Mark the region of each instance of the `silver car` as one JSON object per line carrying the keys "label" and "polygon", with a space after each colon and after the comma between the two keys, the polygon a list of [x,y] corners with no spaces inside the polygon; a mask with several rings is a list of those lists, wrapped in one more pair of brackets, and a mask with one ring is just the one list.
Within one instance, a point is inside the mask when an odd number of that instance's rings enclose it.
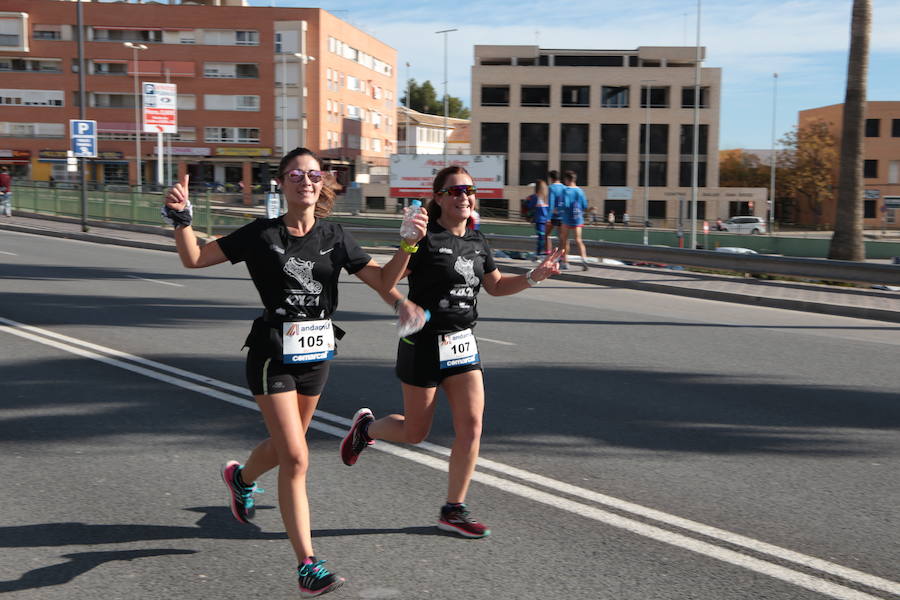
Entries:
{"label": "silver car", "polygon": [[723,231],[741,234],[760,234],[766,232],[766,223],[762,218],[754,216],[737,216],[731,218],[724,222],[723,227]]}

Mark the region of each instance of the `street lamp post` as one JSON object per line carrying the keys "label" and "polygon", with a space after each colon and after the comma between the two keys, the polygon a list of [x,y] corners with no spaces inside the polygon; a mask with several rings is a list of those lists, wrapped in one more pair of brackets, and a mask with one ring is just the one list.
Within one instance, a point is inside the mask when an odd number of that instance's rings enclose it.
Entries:
{"label": "street lamp post", "polygon": [[141,160],[141,129],[140,108],[139,81],[138,83],[139,74],[138,51],[148,50],[148,46],[125,41],[124,46],[132,49],[133,56],[135,123],[135,153],[136,181],[137,191],[141,193],[142,187]]}
{"label": "street lamp post", "polygon": [[448,134],[448,111],[447,70],[447,53],[448,33],[458,31],[458,29],[445,29],[434,33],[444,35],[444,79],[443,83],[444,87],[444,105],[443,148],[443,163],[446,168],[447,164]]}
{"label": "street lamp post", "polygon": [[648,245],[650,240],[648,239],[649,233],[649,165],[650,143],[650,115],[651,93],[651,84],[657,80],[641,80],[642,90],[646,90],[644,94],[645,114],[644,149],[644,175],[643,179],[644,205],[643,244]]}
{"label": "street lamp post", "polygon": [[697,21],[695,55],[694,107],[693,109],[692,162],[691,230],[691,249],[697,249],[698,192],[699,170],[699,117],[700,99],[701,57],[700,38],[701,16],[701,0],[697,0]]}
{"label": "street lamp post", "polygon": [[773,73],[773,95],[772,118],[771,144],[772,152],[770,162],[770,191],[769,198],[770,202],[769,211],[769,236],[774,234],[775,191],[777,158],[776,145],[776,114],[778,73]]}

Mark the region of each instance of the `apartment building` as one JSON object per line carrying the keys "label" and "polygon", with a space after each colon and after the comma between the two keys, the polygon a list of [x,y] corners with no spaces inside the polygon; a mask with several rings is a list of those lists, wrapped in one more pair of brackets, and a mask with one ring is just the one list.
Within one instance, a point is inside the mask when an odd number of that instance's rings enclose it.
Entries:
{"label": "apartment building", "polygon": [[[535,46],[475,45],[475,61],[472,71],[472,152],[476,154],[502,154],[507,156],[506,191],[510,208],[531,193],[529,185],[551,170],[574,171],[591,204],[605,215],[612,211],[619,220],[627,210],[633,223],[642,222],[646,214],[654,224],[672,224],[691,198],[695,60],[695,47],[640,47],[635,50],[573,50],[545,49]],[[718,189],[718,152],[721,68],[701,68],[698,184],[698,217],[710,219],[765,211],[765,190]],[[645,168],[648,194],[645,204]]]}
{"label": "apartment building", "polygon": [[[869,101],[866,105],[864,131],[864,161],[863,165],[864,199],[864,228],[900,228],[900,101]],[[801,127],[818,120],[826,122],[835,140],[836,149],[838,153],[842,133],[843,103],[800,111],[798,120]],[[807,206],[797,204],[794,208],[793,218],[798,224],[811,225],[834,225],[836,209],[836,195],[822,207],[821,215],[817,215]],[[838,169],[834,173],[835,186],[838,182]]]}
{"label": "apartment building", "polygon": [[[106,183],[137,183],[135,154],[142,158],[142,181],[153,181],[156,170],[156,134],[140,134],[140,150],[136,149],[136,91],[142,82],[171,82],[178,86],[178,131],[170,140],[175,173],[189,172],[194,182],[247,185],[267,180],[285,151],[304,144],[322,154],[347,182],[358,165],[385,164],[396,148],[395,97],[396,50],[320,8],[248,7],[238,0],[216,0],[170,3],[83,3],[86,98],[85,118],[98,121],[100,157],[89,161],[88,180]],[[76,3],[64,0],[3,0],[0,25],[0,161],[13,165],[19,177],[66,179],[65,152],[69,147],[68,119],[79,118],[78,67]]]}

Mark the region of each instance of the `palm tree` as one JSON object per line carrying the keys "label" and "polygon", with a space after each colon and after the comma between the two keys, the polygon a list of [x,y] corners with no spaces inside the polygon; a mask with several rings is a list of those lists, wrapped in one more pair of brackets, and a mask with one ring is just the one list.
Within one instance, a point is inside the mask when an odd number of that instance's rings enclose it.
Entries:
{"label": "palm tree", "polygon": [[863,241],[863,187],[862,183],[863,149],[863,134],[865,113],[868,61],[872,11],[871,0],[853,0],[850,47],[841,139],[839,181],[835,229],[829,252],[829,258],[836,259],[861,261],[865,259],[865,251]]}

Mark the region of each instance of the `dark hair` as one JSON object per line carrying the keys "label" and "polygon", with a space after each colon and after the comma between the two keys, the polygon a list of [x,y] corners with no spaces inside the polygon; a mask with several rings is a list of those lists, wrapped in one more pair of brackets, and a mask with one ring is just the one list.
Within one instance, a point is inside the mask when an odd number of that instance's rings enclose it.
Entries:
{"label": "dark hair", "polygon": [[575,182],[577,179],[577,174],[573,171],[569,170],[564,173],[563,177],[563,181],[566,182]]}
{"label": "dark hair", "polygon": [[558,171],[554,170],[552,170],[548,172],[548,178],[552,181],[559,181],[559,175]]}
{"label": "dark hair", "polygon": [[[455,165],[446,167],[437,173],[433,182],[433,190],[435,197],[440,190],[444,188],[447,180],[451,175],[458,174],[468,175],[471,179],[471,174],[461,166]],[[433,197],[429,202],[426,207],[427,212],[430,222],[436,221],[440,217],[441,213],[440,207]]]}
{"label": "dark hair", "polygon": [[[335,201],[334,178],[330,171],[325,171],[322,189],[315,210],[315,217],[326,217],[330,215]],[[284,181],[285,170],[288,164],[295,158],[302,156],[309,156],[315,160],[321,169],[322,163],[317,154],[306,148],[298,147],[283,156],[279,164],[276,179],[280,182]]]}

